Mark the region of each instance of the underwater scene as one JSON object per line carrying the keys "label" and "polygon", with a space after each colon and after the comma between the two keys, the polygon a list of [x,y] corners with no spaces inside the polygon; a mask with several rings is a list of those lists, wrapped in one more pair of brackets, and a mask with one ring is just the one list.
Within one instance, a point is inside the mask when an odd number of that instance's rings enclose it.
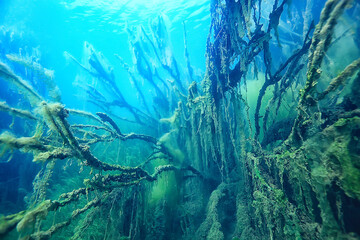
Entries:
{"label": "underwater scene", "polygon": [[0,0],[0,239],[11,240],[271,240],[295,239],[360,240],[360,0],[354,0],[20,0]]}

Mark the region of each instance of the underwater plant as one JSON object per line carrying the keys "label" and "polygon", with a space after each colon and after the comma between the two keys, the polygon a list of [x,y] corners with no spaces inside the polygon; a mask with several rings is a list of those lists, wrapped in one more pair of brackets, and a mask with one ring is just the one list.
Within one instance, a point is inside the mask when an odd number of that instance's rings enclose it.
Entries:
{"label": "underwater plant", "polygon": [[[308,0],[298,5],[287,0],[278,1],[244,0],[232,1],[212,0],[210,4],[211,24],[206,46],[206,71],[200,84],[190,62],[186,28],[183,22],[185,68],[181,66],[172,49],[169,32],[163,15],[151,21],[148,30],[141,26],[127,29],[133,64],[128,64],[119,54],[114,55],[128,75],[139,98],[139,106],[126,99],[108,60],[89,43],[85,43],[85,59],[81,62],[69,53],[64,54],[89,75],[99,81],[102,87],[85,84],[80,85],[89,96],[89,101],[103,111],[92,112],[69,108],[55,98],[51,101],[40,95],[30,83],[19,76],[5,63],[0,63],[0,77],[23,95],[23,100],[30,103],[28,109],[13,106],[6,102],[0,102],[0,110],[18,118],[35,123],[30,136],[18,136],[7,131],[0,134],[0,142],[4,152],[16,150],[32,154],[33,161],[44,166],[34,180],[32,199],[27,208],[17,213],[0,217],[0,237],[6,239],[16,236],[22,239],[299,239],[360,239],[360,132],[360,61],[358,48],[355,59],[337,51],[350,38],[355,40],[357,23],[347,26],[350,30],[342,31],[345,19],[360,10],[360,2],[348,0],[327,0],[320,13],[314,10],[314,0]],[[140,78],[153,90],[153,95],[146,94]],[[125,119],[114,106],[131,113]],[[37,65],[26,63],[25,67],[38,71]],[[130,128],[147,133],[126,133]],[[55,174],[64,175],[51,182]],[[56,165],[61,165],[65,170],[56,170]]]}

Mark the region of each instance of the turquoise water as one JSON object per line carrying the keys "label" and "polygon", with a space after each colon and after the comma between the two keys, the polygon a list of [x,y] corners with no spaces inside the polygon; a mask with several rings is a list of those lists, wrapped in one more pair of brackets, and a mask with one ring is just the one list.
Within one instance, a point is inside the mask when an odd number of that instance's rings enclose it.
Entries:
{"label": "turquoise water", "polygon": [[0,239],[8,240],[17,239],[159,240],[196,239],[202,240],[321,239],[360,239],[360,94],[360,1],[347,0],[109,0],[0,0]]}
{"label": "turquoise water", "polygon": [[[40,61],[44,67],[55,70],[55,80],[59,87],[68,90],[63,92],[64,102],[68,101],[73,103],[73,96],[77,91],[71,91],[71,86],[75,79],[78,70],[75,65],[68,62],[64,56],[65,51],[70,53],[78,59],[82,58],[84,41],[86,41],[93,45],[96,50],[102,52],[114,68],[117,80],[126,88],[130,88],[127,72],[116,66],[120,64],[113,54],[121,55],[126,63],[131,64],[132,60],[126,28],[135,28],[141,25],[149,32],[149,23],[159,15],[164,16],[174,49],[174,54],[181,64],[185,65],[184,59],[183,28],[183,20],[188,26],[188,48],[191,53],[190,60],[198,72],[205,73],[205,46],[210,24],[209,1],[121,1],[1,1],[1,23],[5,30],[13,34],[14,41],[23,41],[19,45],[5,51],[18,54],[18,49],[27,47],[30,52],[32,48],[38,49],[41,54]],[[135,102],[134,96],[128,91],[124,91],[125,96]]]}

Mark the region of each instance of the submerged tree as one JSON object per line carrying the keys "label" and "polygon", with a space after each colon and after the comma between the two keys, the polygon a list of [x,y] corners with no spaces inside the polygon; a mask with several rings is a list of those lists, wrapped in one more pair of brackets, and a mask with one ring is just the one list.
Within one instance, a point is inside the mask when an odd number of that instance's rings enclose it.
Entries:
{"label": "submerged tree", "polygon": [[[291,12],[292,4],[286,0],[275,0],[269,9],[262,0],[215,1],[211,1],[211,27],[207,42],[206,73],[200,87],[195,81],[189,85],[187,92],[175,59],[171,57],[165,58],[161,55],[168,46],[150,39],[141,27],[136,31],[129,30],[132,48],[136,59],[133,69],[120,58],[122,66],[127,70],[134,83],[139,75],[147,80],[156,90],[156,98],[165,103],[171,93],[178,102],[175,108],[169,101],[169,107],[146,123],[155,126],[161,122],[170,124],[168,132],[161,132],[161,138],[135,133],[125,134],[109,114],[99,112],[95,114],[67,108],[61,104],[47,102],[29,84],[14,73],[4,64],[0,65],[0,78],[7,80],[23,93],[35,109],[30,111],[14,108],[1,102],[0,110],[37,123],[36,131],[32,137],[16,137],[9,133],[1,133],[0,141],[6,149],[19,149],[33,154],[35,162],[45,162],[46,168],[39,178],[38,193],[27,210],[0,218],[0,235],[6,237],[14,233],[14,227],[24,239],[45,239],[67,237],[74,239],[292,239],[359,239],[359,216],[351,213],[360,209],[360,191],[359,146],[360,124],[359,107],[360,59],[348,59],[345,68],[330,62],[343,56],[331,50],[343,44],[349,31],[341,32],[339,19],[359,4],[349,0],[327,0],[316,26],[312,23],[311,0],[295,12],[302,15],[303,25],[291,31],[287,29],[300,19],[283,13],[287,8]],[[57,200],[46,200],[44,192],[54,166],[60,159],[77,158],[82,166],[92,169],[84,174],[83,186],[59,195]],[[98,144],[129,140],[145,141],[151,148],[149,156],[136,166],[101,160],[94,153]],[[122,99],[111,73],[100,77],[118,100]],[[154,113],[147,104],[143,95],[143,108],[133,113],[135,121]],[[164,82],[159,74],[160,68],[174,78],[171,84]],[[154,33],[162,34],[160,17],[152,25]],[[104,73],[100,68],[89,68],[78,63],[92,75]],[[78,115],[82,122],[76,124],[67,119],[69,115]],[[171,118],[159,121],[165,112],[174,112]],[[97,94],[96,100],[100,104],[108,103]],[[141,149],[143,145],[133,141],[133,146]],[[191,65],[187,64],[188,72],[191,77]],[[120,101],[130,111],[131,107]],[[86,216],[79,219],[86,212]]]}

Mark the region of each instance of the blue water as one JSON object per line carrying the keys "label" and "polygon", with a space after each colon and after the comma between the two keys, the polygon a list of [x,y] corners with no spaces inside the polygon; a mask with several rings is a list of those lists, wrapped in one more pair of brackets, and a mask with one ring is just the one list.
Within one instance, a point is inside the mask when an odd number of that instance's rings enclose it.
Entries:
{"label": "blue water", "polygon": [[[71,86],[80,70],[73,63],[69,63],[64,56],[65,50],[81,61],[83,47],[85,40],[93,45],[96,50],[103,53],[115,70],[115,77],[123,89],[131,89],[126,71],[120,67],[119,63],[114,54],[120,55],[128,64],[132,64],[126,28],[132,28],[141,25],[149,32],[149,22],[162,14],[167,21],[175,56],[181,65],[185,66],[184,57],[183,20],[187,25],[188,47],[190,53],[190,61],[197,71],[201,73],[205,72],[205,46],[210,24],[209,5],[209,0],[191,1],[127,1],[53,1],[43,0],[35,1],[17,0],[13,1],[1,0],[0,5],[1,13],[0,24],[12,37],[12,42],[8,47],[5,43],[0,47],[3,53],[18,53],[20,48],[25,49],[37,48],[41,54],[40,63],[45,67],[55,71],[55,80],[62,92],[64,104],[69,103],[75,108],[83,107],[79,101],[74,101],[73,96],[77,94],[77,89]],[[129,91],[124,91],[125,97],[135,104],[134,94]]]}
{"label": "blue water", "polygon": [[[90,239],[139,240],[196,239],[207,240],[308,239],[360,239],[359,134],[360,4],[357,0],[302,0],[71,0],[0,0],[0,239]],[[321,15],[326,24],[318,25]]]}

